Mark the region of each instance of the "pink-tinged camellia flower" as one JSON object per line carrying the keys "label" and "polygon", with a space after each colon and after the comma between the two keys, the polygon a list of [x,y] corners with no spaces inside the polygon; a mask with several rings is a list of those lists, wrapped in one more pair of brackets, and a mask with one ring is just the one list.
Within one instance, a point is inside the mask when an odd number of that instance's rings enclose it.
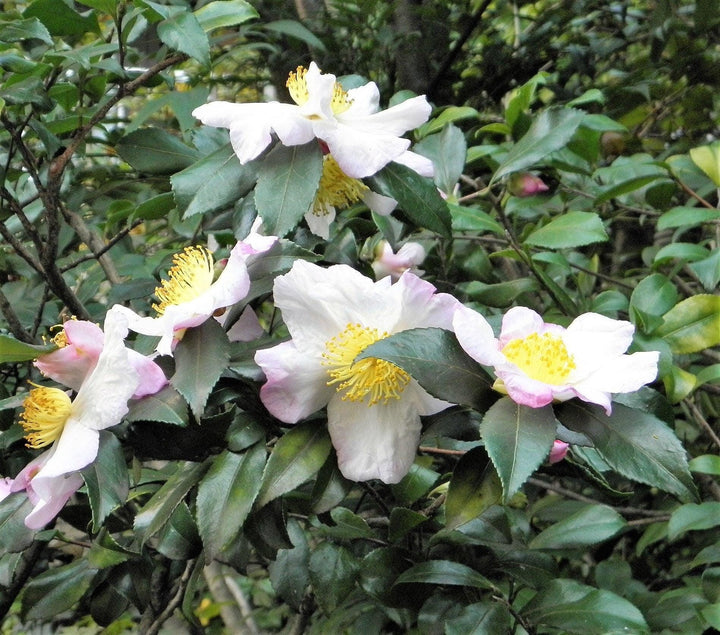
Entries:
{"label": "pink-tinged camellia flower", "polygon": [[453,325],[458,341],[467,353],[480,363],[494,368],[498,381],[498,388],[505,392],[517,403],[532,407],[542,407],[554,401],[564,401],[575,397],[601,406],[611,414],[611,394],[633,392],[656,378],[659,352],[625,353],[632,342],[634,328],[631,323],[592,313],[581,314],[566,328],[553,324],[545,323],[537,313],[525,307],[513,307],[503,317],[500,337],[496,339],[490,326],[483,316],[462,305],[455,313]]}
{"label": "pink-tinged camellia flower", "polygon": [[82,383],[73,401],[66,392],[56,388],[38,387],[31,390],[23,403],[24,409],[19,418],[29,447],[38,449],[51,446],[49,450],[28,465],[14,481],[13,492],[25,489],[34,505],[40,527],[55,515],[81,483],[80,476],[74,474],[91,463],[96,458],[99,445],[99,431],[118,424],[128,410],[128,401],[136,391],[143,378],[130,362],[129,352],[123,343],[128,330],[125,317],[111,309],[105,319],[104,344],[95,364]]}
{"label": "pink-tinged camellia flower", "polygon": [[528,197],[545,192],[549,190],[548,186],[539,177],[529,173],[513,173],[509,178],[507,188],[511,195],[519,197]]}
{"label": "pink-tinged camellia flower", "polygon": [[356,356],[368,346],[394,333],[417,327],[449,328],[457,300],[448,294],[436,294],[434,286],[407,272],[393,286],[389,277],[375,283],[347,265],[335,265],[326,269],[299,259],[287,274],[277,277],[274,284],[274,304],[280,309],[292,339],[269,349],[258,351],[255,357],[267,379],[260,392],[261,399],[270,412],[282,421],[294,423],[327,405],[329,432],[338,457],[339,468],[345,477],[357,481],[379,478],[386,483],[396,483],[404,477],[414,460],[421,430],[420,416],[434,414],[452,405],[431,396],[401,368],[382,360],[371,358],[354,363]]}
{"label": "pink-tinged camellia flower", "polygon": [[253,230],[249,236],[236,244],[218,278],[214,281],[215,269],[213,256],[208,250],[200,246],[188,247],[181,253],[175,255],[168,276],[154,292],[159,302],[153,305],[158,317],[141,317],[130,309],[119,305],[113,308],[127,317],[129,329],[143,334],[161,337],[155,350],[161,355],[171,355],[174,346],[182,337],[186,329],[198,326],[215,314],[243,299],[249,291],[250,280],[247,268],[247,260],[250,256],[268,251],[278,240],[273,236],[262,236]]}
{"label": "pink-tinged camellia flower", "polygon": [[555,440],[553,444],[552,448],[549,454],[548,459],[549,463],[553,464],[562,461],[565,457],[569,448],[569,444],[565,442],[559,440]]}
{"label": "pink-tinged camellia flower", "polygon": [[295,105],[276,102],[239,104],[221,101],[211,102],[195,109],[192,114],[206,125],[228,128],[232,145],[237,156],[243,164],[256,158],[271,144],[273,132],[285,146],[305,144],[316,138],[323,142],[342,170],[349,177],[362,178],[376,173],[391,161],[403,163],[420,172],[432,164],[428,160],[408,151],[410,141],[400,136],[426,122],[431,112],[431,107],[424,96],[414,97],[385,110],[380,110],[378,88],[374,82],[345,91],[332,74],[324,74],[313,61],[307,69],[300,67],[289,75],[287,86]]}
{"label": "pink-tinged camellia flower", "polygon": [[[58,350],[41,356],[36,360],[35,365],[43,374],[58,382],[75,390],[79,390],[87,375],[95,366],[104,346],[104,333],[98,325],[88,321],[68,320],[63,324],[62,329],[53,339],[54,343],[59,346]],[[167,384],[167,380],[161,368],[150,359],[133,350],[128,349],[128,359],[131,365],[143,379],[132,398],[140,398],[147,395],[154,394]]]}
{"label": "pink-tinged camellia flower", "polygon": [[411,242],[407,242],[398,250],[397,254],[393,252],[392,248],[387,241],[382,241],[375,247],[375,260],[370,264],[377,280],[389,275],[393,281],[397,281],[404,272],[409,270],[418,275],[425,273],[416,267],[424,261],[426,254],[424,248],[419,243]]}

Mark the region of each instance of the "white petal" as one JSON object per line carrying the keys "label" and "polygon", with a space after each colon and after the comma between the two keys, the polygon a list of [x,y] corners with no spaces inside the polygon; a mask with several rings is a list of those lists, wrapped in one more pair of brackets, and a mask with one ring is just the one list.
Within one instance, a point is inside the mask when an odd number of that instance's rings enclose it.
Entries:
{"label": "white petal", "polygon": [[398,136],[421,125],[427,121],[432,109],[424,96],[418,96],[402,102],[390,108],[365,116],[360,116],[352,108],[337,116],[339,123],[348,125],[356,130],[375,135],[385,135]]}
{"label": "white petal", "polygon": [[524,338],[534,333],[540,333],[544,332],[546,326],[541,317],[534,311],[528,308],[519,306],[509,309],[503,317],[499,340],[499,344],[501,349],[511,340]]}
{"label": "white petal", "polygon": [[510,369],[511,365],[509,364],[505,367],[496,367],[497,376],[502,380],[509,397],[517,403],[534,408],[542,407],[551,403],[556,396],[554,393],[554,387],[537,380],[530,378],[518,369]]}
{"label": "white petal", "polygon": [[362,86],[347,91],[350,107],[341,115],[348,119],[352,119],[371,115],[379,111],[380,107],[379,105],[380,97],[378,88],[375,82],[370,82]]}
{"label": "white petal", "polygon": [[[258,319],[257,315],[251,306],[246,306],[239,318],[235,321],[227,332],[228,339],[232,342],[240,341],[247,342],[257,339],[264,334],[264,330]],[[219,319],[222,324],[224,316],[220,316]]]}
{"label": "white petal", "polygon": [[81,470],[95,460],[99,446],[99,433],[96,429],[92,429],[79,421],[71,417],[66,423],[61,436],[52,447],[45,464],[37,473],[30,483],[41,499],[47,500],[51,497],[56,477]]}
{"label": "white petal", "polygon": [[279,419],[288,423],[294,423],[324,407],[335,392],[334,388],[327,386],[328,375],[317,357],[298,351],[293,342],[285,342],[272,348],[256,351],[255,362],[262,368],[267,380],[260,392],[261,399],[269,412]]}
{"label": "white petal", "polygon": [[344,401],[337,394],[328,405],[328,426],[333,445],[337,452],[339,469],[346,478],[356,481],[364,481],[376,478],[386,483],[397,483],[407,474],[415,458],[421,430],[420,418],[411,400],[393,399],[386,404],[381,403],[370,407],[364,404]]}
{"label": "white petal", "polygon": [[331,103],[336,81],[336,77],[333,74],[322,74],[317,66],[313,61],[308,69],[305,75],[308,97],[307,101],[299,107],[300,111],[304,117],[313,118],[320,118],[334,120],[334,115],[331,108]]}
{"label": "white petal", "polygon": [[329,231],[330,225],[336,217],[336,211],[334,207],[328,204],[325,208],[325,214],[315,214],[312,209],[305,214],[304,217],[309,228],[312,233],[326,240],[329,240]]}
{"label": "white petal", "polygon": [[633,392],[645,385],[654,381],[657,375],[657,368],[659,353],[655,352],[639,352],[632,354],[619,356],[609,361],[579,382],[573,382],[574,388],[581,393],[585,390],[590,389],[611,393],[622,393]]}
{"label": "white petal", "polygon": [[435,287],[428,282],[423,280],[410,271],[406,271],[391,289],[390,293],[399,303],[399,318],[393,326],[392,333],[413,328],[435,327],[450,330],[452,326],[453,317],[455,310],[459,305],[458,300],[449,294],[435,293]]}
{"label": "white petal", "polygon": [[563,339],[569,352],[573,356],[578,372],[581,376],[601,366],[607,361],[624,354],[632,342],[634,327],[630,322],[614,319],[595,313],[586,313],[576,318],[568,327],[563,335]]}
{"label": "white petal", "polygon": [[83,480],[80,474],[75,473],[47,479],[47,486],[46,490],[47,498],[37,498],[32,511],[26,516],[24,523],[29,529],[40,530],[57,516],[68,500],[83,484]]}
{"label": "white petal", "polygon": [[460,304],[456,309],[453,318],[453,329],[462,348],[474,359],[481,364],[491,366],[504,362],[504,358],[498,349],[498,341],[495,337],[492,328],[485,318],[477,312]]}
{"label": "white petal", "polygon": [[407,166],[422,176],[429,177],[433,177],[435,172],[433,162],[428,158],[411,151],[407,151],[394,159],[395,162]]}
{"label": "white petal", "polygon": [[397,205],[397,201],[391,197],[385,196],[377,193],[371,190],[365,190],[362,196],[362,200],[370,210],[382,216],[387,216],[394,210]]}

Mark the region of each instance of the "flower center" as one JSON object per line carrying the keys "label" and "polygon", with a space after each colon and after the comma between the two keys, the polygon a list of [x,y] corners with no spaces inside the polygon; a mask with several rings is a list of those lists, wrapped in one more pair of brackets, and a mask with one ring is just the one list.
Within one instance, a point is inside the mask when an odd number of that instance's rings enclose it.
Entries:
{"label": "flower center", "polygon": [[338,210],[345,209],[360,200],[364,192],[369,189],[361,180],[347,176],[331,155],[326,154],[323,158],[323,171],[313,205],[312,213],[317,216],[323,216],[328,214],[331,208]]}
{"label": "flower center", "polygon": [[410,379],[409,375],[399,367],[387,361],[374,358],[364,359],[354,363],[355,358],[368,346],[388,336],[388,333],[381,333],[376,329],[363,326],[358,323],[350,323],[342,332],[328,341],[323,354],[323,365],[327,367],[330,378],[326,385],[336,384],[337,392],[346,391],[341,399],[355,402],[364,400],[366,396],[370,395],[369,407],[380,402],[386,403],[391,399],[399,399]]}
{"label": "flower center", "polygon": [[511,340],[508,344],[503,347],[502,352],[508,360],[514,364],[530,377],[551,385],[560,385],[566,382],[571,372],[576,366],[563,341],[559,336],[549,333],[541,334],[534,333],[524,338]]}
{"label": "flower center", "polygon": [[156,288],[154,293],[160,302],[152,305],[158,314],[162,315],[168,306],[181,304],[193,300],[209,289],[212,284],[214,275],[214,261],[212,255],[207,249],[197,246],[185,247],[183,252],[173,256],[173,265],[168,272],[169,279],[161,281],[161,286]]}
{"label": "flower center", "polygon": [[38,449],[49,445],[59,438],[71,411],[71,400],[65,392],[56,388],[38,387],[30,391],[23,403],[24,409],[20,416],[20,423],[24,429],[28,447]]}
{"label": "flower center", "polygon": [[[298,106],[302,106],[309,100],[309,95],[306,77],[307,69],[299,65],[295,72],[290,72],[286,85],[293,100]],[[351,101],[348,97],[347,93],[338,82],[334,82],[333,93],[330,104],[332,112],[336,115],[345,111],[349,108]]]}

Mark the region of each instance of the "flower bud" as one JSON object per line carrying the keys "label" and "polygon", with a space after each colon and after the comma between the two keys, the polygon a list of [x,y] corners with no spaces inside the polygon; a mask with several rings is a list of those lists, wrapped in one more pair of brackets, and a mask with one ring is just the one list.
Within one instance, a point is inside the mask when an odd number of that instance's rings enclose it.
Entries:
{"label": "flower bud", "polygon": [[514,173],[508,178],[507,189],[510,194],[519,197],[527,197],[548,191],[548,186],[538,177],[529,173]]}
{"label": "flower bud", "polygon": [[569,446],[569,444],[559,440],[555,440],[552,448],[550,452],[548,457],[548,461],[552,464],[556,463],[564,459],[567,453]]}

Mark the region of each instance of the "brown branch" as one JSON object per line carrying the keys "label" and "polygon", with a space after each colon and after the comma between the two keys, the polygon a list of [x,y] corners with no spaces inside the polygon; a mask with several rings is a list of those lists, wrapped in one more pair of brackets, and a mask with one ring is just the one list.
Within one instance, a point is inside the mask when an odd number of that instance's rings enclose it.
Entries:
{"label": "brown branch", "polygon": [[11,332],[16,339],[28,343],[33,343],[33,338],[23,327],[20,321],[12,308],[11,304],[0,287],[0,311],[5,319]]}
{"label": "brown branch", "polygon": [[64,218],[75,231],[82,242],[84,242],[93,254],[94,258],[98,261],[109,281],[114,284],[118,284],[121,280],[116,268],[105,247],[105,244],[93,229],[88,226],[80,215],[68,209],[64,206],[60,206]]}
{"label": "brown branch", "polygon": [[172,614],[181,602],[191,575],[195,561],[189,560],[181,577],[177,583],[177,589],[174,595],[168,602],[164,609],[148,628],[144,631],[143,635],[156,635],[159,631],[163,624]]}

